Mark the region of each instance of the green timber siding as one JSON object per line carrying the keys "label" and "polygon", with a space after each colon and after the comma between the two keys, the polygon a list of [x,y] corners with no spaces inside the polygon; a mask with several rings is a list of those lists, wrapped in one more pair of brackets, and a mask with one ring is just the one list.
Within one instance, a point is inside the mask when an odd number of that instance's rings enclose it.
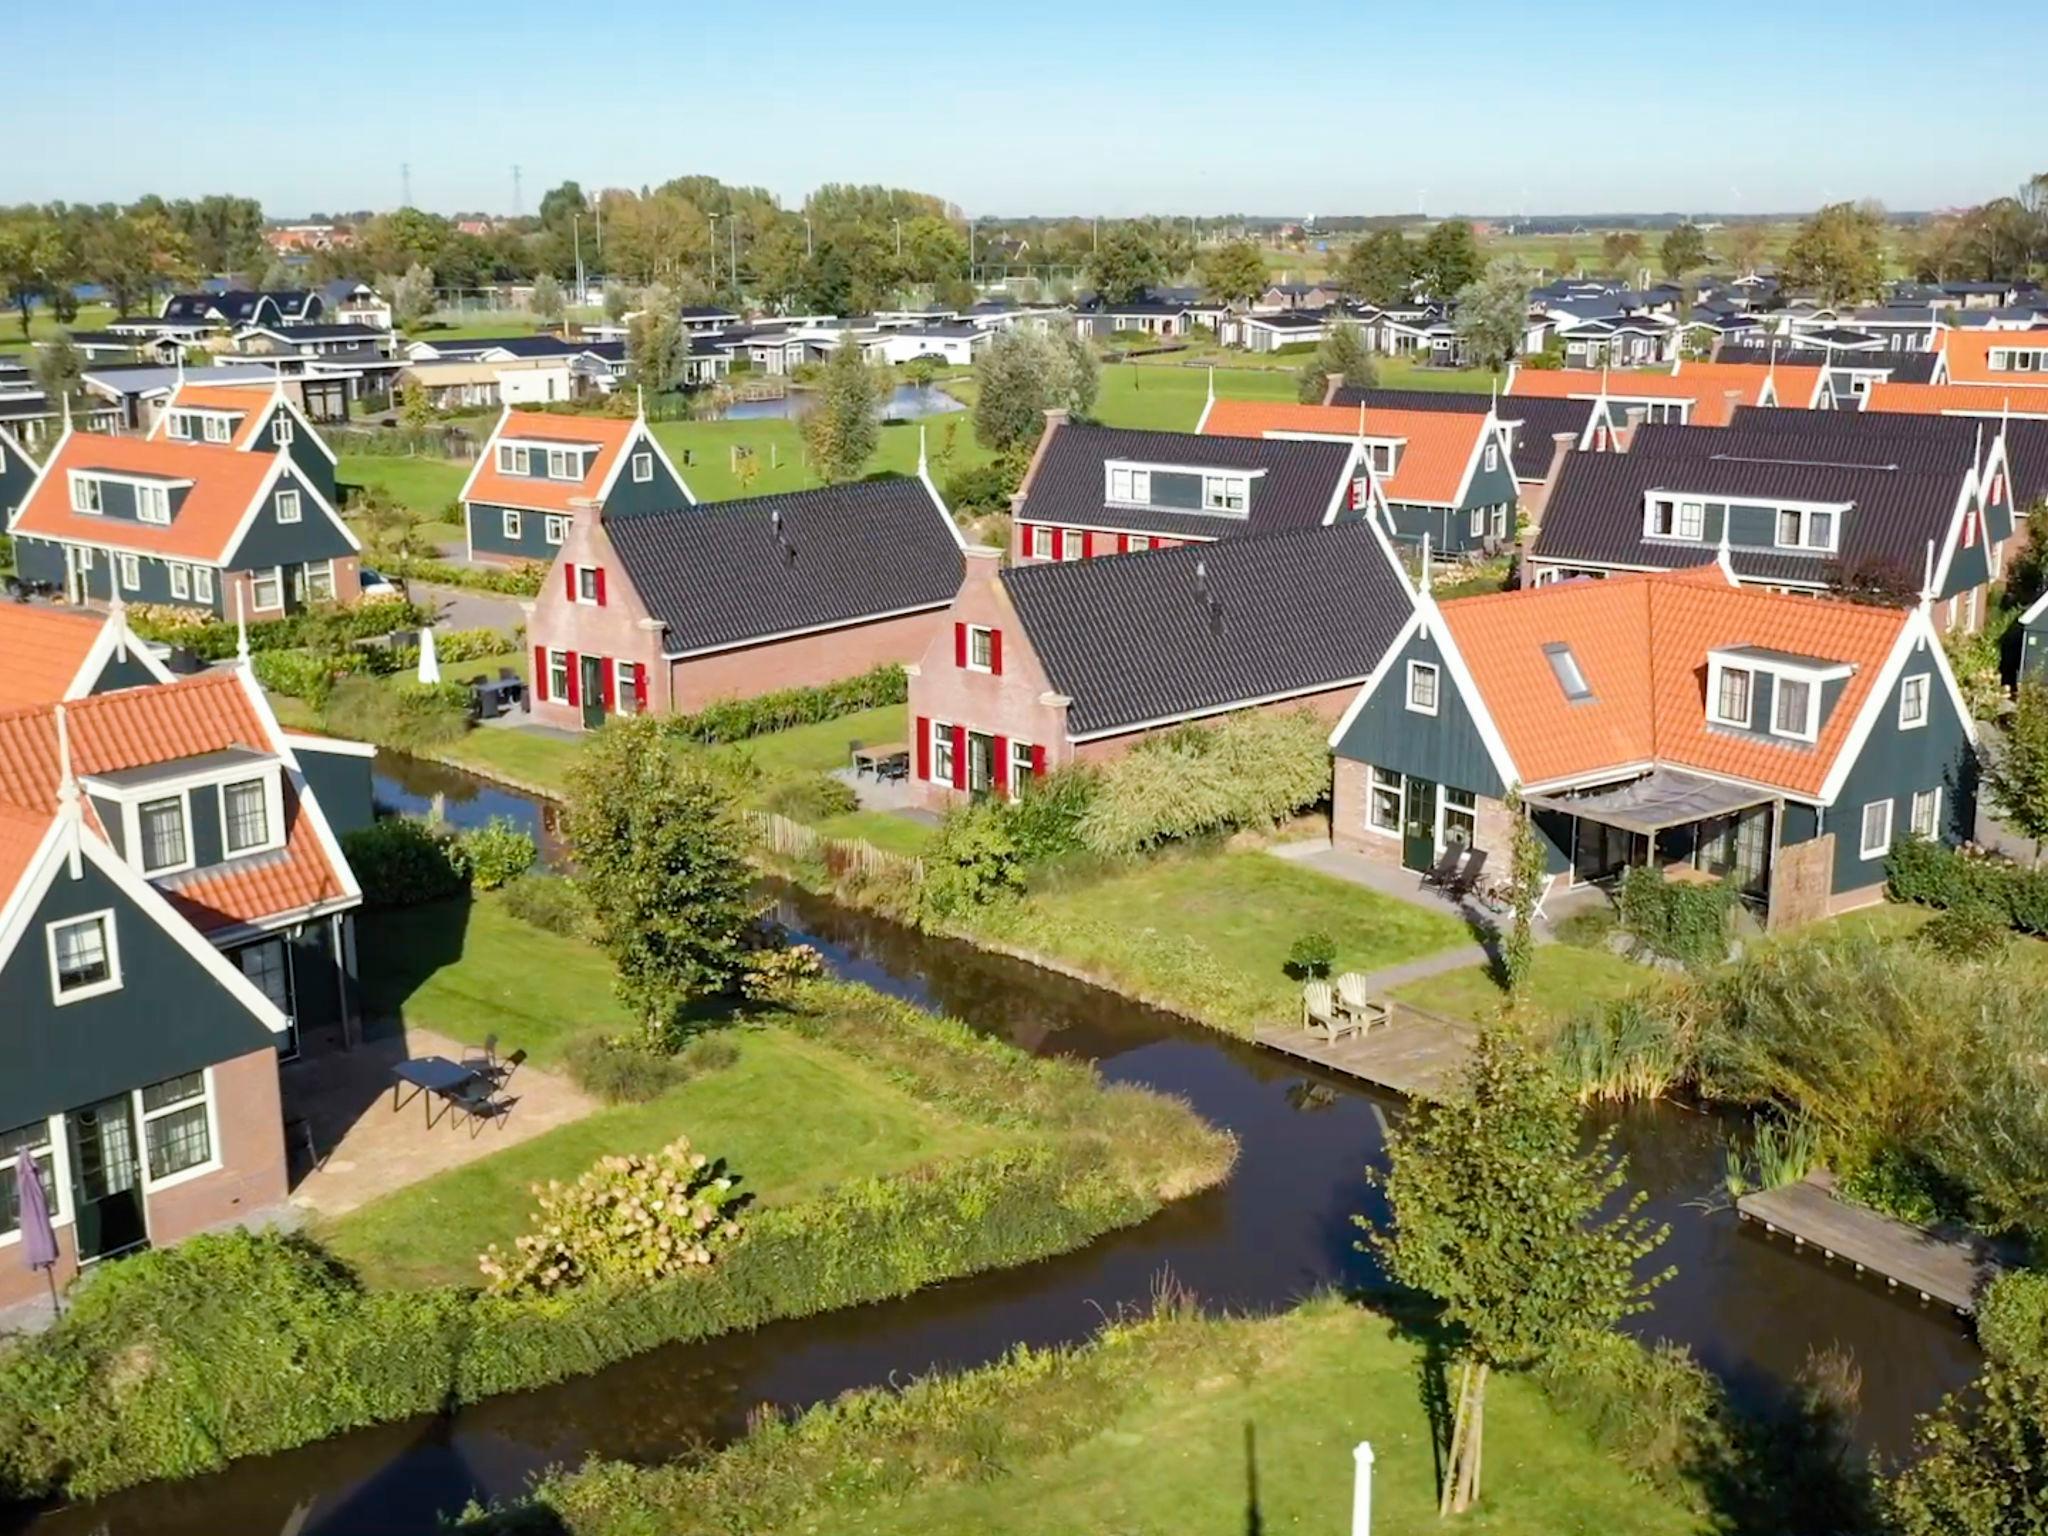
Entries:
{"label": "green timber siding", "polygon": [[[125,602],[162,604],[201,609],[220,615],[221,582],[216,572],[213,600],[209,603],[175,596],[171,590],[169,563],[155,556],[137,555],[138,586],[120,592]],[[62,591],[66,578],[65,545],[53,540],[18,538],[15,543],[17,573],[25,580],[47,581]],[[102,546],[76,546],[91,553],[92,566],[84,575],[86,597],[99,601],[111,601],[115,554]],[[133,682],[149,680],[139,674]]]}
{"label": "green timber siding", "polygon": [[1785,800],[1779,825],[1779,842],[1784,845],[1791,845],[1808,841],[1820,834],[1820,815],[1818,807],[1800,802]]}
{"label": "green timber siding", "polygon": [[0,531],[26,498],[38,472],[38,466],[23,452],[18,450],[11,436],[0,436]]}
{"label": "green timber siding", "polygon": [[308,786],[337,837],[369,826],[374,819],[372,784],[373,759],[354,753],[324,751],[315,746],[294,742],[294,751]]}
{"label": "green timber siding", "polygon": [[[322,452],[310,429],[293,419],[293,440],[286,450],[294,467],[308,484],[315,486],[330,504],[336,504],[335,466]],[[272,406],[259,427],[257,441],[265,452],[275,450],[274,423],[280,411],[280,407]]]}
{"label": "green timber siding", "polygon": [[125,658],[118,650],[110,654],[98,676],[94,678],[88,692],[95,694],[154,684],[158,680],[136,656],[134,649],[130,648]]}
{"label": "green timber siding", "polygon": [[[1337,755],[1498,799],[1507,792],[1435,641],[1417,633],[1403,646],[1335,749]],[[1406,709],[1407,671],[1409,661],[1432,663],[1440,667],[1439,708],[1435,716]]]}
{"label": "green timber siding", "polygon": [[1943,600],[1985,585],[1991,580],[1989,545],[1987,539],[1981,534],[1968,544],[1960,544],[1954,548],[1946,580],[1936,595]]}
{"label": "green timber siding", "polygon": [[1441,506],[1391,500],[1389,504],[1397,539],[1416,544],[1427,534],[1434,554],[1455,555],[1478,551],[1493,534],[1490,516],[1480,536],[1471,533],[1471,510],[1504,505],[1508,509],[1502,538],[1514,539],[1519,492],[1507,454],[1497,454],[1494,469],[1486,470],[1482,457],[1463,496],[1455,506]]}
{"label": "green timber siding", "polygon": [[[466,504],[470,542],[475,554],[507,559],[522,559],[551,564],[561,546],[547,542],[545,520],[550,514],[570,518],[576,514],[551,514],[517,508],[507,508],[495,503],[473,502]],[[504,532],[504,513],[508,510],[519,512],[519,537],[509,539]]]}
{"label": "green timber siding", "polygon": [[[603,501],[601,515],[606,519],[644,515],[672,511],[690,504],[675,476],[671,474],[661,455],[655,452],[649,437],[643,432],[630,440],[623,451],[625,457],[610,493]],[[633,480],[632,455],[647,453],[651,461],[651,478],[644,483]]]}
{"label": "green timber siding", "polygon": [[[1885,798],[1893,801],[1893,838],[1908,836],[1912,794],[1939,786],[1942,791],[1941,833],[1944,841],[1959,842],[1973,834],[1976,799],[1976,766],[1962,720],[1938,674],[1933,656],[1924,648],[1910,655],[1900,676],[1881,703],[1875,724],[1833,805],[1825,812],[1825,829],[1835,835],[1834,889],[1839,893],[1876,884],[1884,878],[1883,855],[1865,861],[1860,852],[1862,814],[1865,804]],[[1922,672],[1929,674],[1929,718],[1924,727],[1900,730],[1897,711],[1904,678]]]}
{"label": "green timber siding", "polygon": [[[349,556],[356,553],[341,529],[316,506],[308,484],[293,466],[281,475],[236,547],[230,551],[225,565],[234,570],[262,570],[281,565],[288,573],[293,566]],[[275,515],[278,492],[296,490],[300,495],[300,514],[297,523],[280,523]]]}
{"label": "green timber siding", "polygon": [[[223,992],[201,963],[94,866],[87,862],[76,881],[62,867],[0,974],[0,990],[10,1001],[0,1020],[0,1047],[10,1065],[0,1077],[0,1125],[13,1126],[275,1045],[278,1038]],[[122,984],[117,990],[59,1007],[53,1000],[47,924],[111,908]]]}

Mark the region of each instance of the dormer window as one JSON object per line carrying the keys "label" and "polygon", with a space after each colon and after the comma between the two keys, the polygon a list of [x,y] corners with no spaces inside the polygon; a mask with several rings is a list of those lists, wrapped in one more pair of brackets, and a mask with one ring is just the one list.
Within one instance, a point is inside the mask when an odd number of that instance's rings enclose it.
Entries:
{"label": "dormer window", "polygon": [[529,459],[528,450],[522,445],[500,444],[498,451],[498,464],[501,472],[519,476],[529,475]]}
{"label": "dormer window", "polygon": [[207,414],[202,417],[204,441],[211,443],[227,443],[231,437],[231,425],[228,417],[218,414]]}
{"label": "dormer window", "polygon": [[257,778],[228,784],[222,787],[223,845],[228,856],[238,856],[266,848],[273,842],[270,788],[265,779]]}
{"label": "dormer window", "polygon": [[549,449],[547,456],[547,473],[549,478],[556,479],[578,478],[571,473],[571,459],[567,450]]}
{"label": "dormer window", "polygon": [[1645,531],[1647,536],[1697,541],[1704,539],[1704,502],[1674,496],[1653,494],[1648,498]]}
{"label": "dormer window", "polygon": [[1819,694],[1813,684],[1805,679],[1782,674],[1775,677],[1771,734],[1811,741],[1816,734],[1814,716]]}
{"label": "dormer window", "polygon": [[180,794],[144,803],[137,810],[139,838],[138,855],[143,874],[154,876],[187,867],[191,864],[187,798]]}
{"label": "dormer window", "polygon": [[166,430],[169,437],[181,440],[190,440],[193,435],[193,417],[187,412],[171,412],[168,417]]}
{"label": "dormer window", "polygon": [[136,512],[139,521],[159,525],[167,525],[172,521],[168,488],[160,485],[137,485],[136,490]]}
{"label": "dormer window", "polygon": [[1149,470],[1125,466],[1112,466],[1109,471],[1109,501],[1133,505],[1149,505],[1151,498],[1151,474]]}
{"label": "dormer window", "polygon": [[71,479],[71,504],[74,511],[95,515],[103,512],[102,483],[96,478],[74,474]]}
{"label": "dormer window", "polygon": [[1248,508],[1249,478],[1242,475],[1210,474],[1203,477],[1203,504],[1206,511],[1243,514]]}
{"label": "dormer window", "polygon": [[1750,725],[1753,675],[1749,670],[1724,666],[1719,670],[1717,684],[1712,693],[1712,718],[1715,723],[1745,728]]}
{"label": "dormer window", "polygon": [[1777,546],[1781,548],[1830,553],[1836,551],[1838,535],[1838,515],[1835,509],[1805,508],[1782,508],[1777,515]]}

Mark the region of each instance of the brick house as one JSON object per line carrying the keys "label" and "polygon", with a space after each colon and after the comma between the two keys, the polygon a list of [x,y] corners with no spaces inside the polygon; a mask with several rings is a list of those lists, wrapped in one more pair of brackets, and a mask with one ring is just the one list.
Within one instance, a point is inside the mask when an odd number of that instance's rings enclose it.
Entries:
{"label": "brick house", "polygon": [[72,603],[144,602],[189,607],[220,616],[272,617],[324,602],[351,602],[360,595],[359,540],[335,510],[334,456],[282,390],[180,385],[147,439],[66,431],[9,521],[20,576],[55,585]]}
{"label": "brick house", "polygon": [[1885,858],[1896,838],[1912,835],[1962,842],[1974,823],[1975,729],[1949,669],[1929,604],[1897,609],[1739,587],[1718,563],[1689,569],[1574,582],[1442,602],[1423,591],[1405,628],[1334,728],[1333,838],[1339,845],[1408,869],[1429,869],[1455,844],[1484,851],[1492,877],[1505,879],[1512,854],[1507,794],[1519,786],[1544,848],[1550,888],[1605,883],[1641,863],[1734,881],[1777,927],[1882,900]]}
{"label": "brick house", "polygon": [[1256,435],[1229,437],[1072,424],[1064,411],[1053,411],[1012,502],[1012,557],[1017,563],[1069,561],[1325,525],[1362,514],[1356,496],[1358,446],[1355,442],[1265,441]]}
{"label": "brick house", "polygon": [[1356,521],[1110,560],[1005,567],[996,549],[969,548],[966,580],[910,676],[912,782],[923,805],[939,810],[971,794],[1013,795],[1023,781],[1074,763],[1115,757],[1151,732],[1245,708],[1310,708],[1334,719],[1407,621],[1412,590],[1383,531],[1371,521]]}
{"label": "brick house", "polygon": [[573,520],[540,595],[527,606],[535,719],[558,726],[593,729],[612,713],[693,712],[714,701],[833,681],[920,656],[960,586],[962,539],[927,475],[634,514],[617,508]]}
{"label": "brick house", "polygon": [[[20,1240],[15,1167],[26,1157],[41,1175],[60,1241],[59,1281],[98,1258],[262,1215],[283,1205],[287,1183],[278,1062],[295,1051],[301,1029],[350,1025],[356,1011],[353,914],[361,895],[313,784],[354,785],[367,804],[368,760],[356,747],[284,734],[245,666],[166,683],[117,668],[120,616],[112,615],[82,669],[63,682],[81,633],[68,615],[37,639],[43,701],[0,709],[0,987],[9,1001],[0,1030],[10,1070],[0,1077],[0,1255]],[[19,1264],[0,1261],[0,1307],[39,1295],[43,1280]]]}
{"label": "brick house", "polygon": [[461,491],[469,557],[504,563],[555,561],[573,526],[591,514],[636,515],[693,506],[697,499],[643,420],[506,408],[502,412]]}

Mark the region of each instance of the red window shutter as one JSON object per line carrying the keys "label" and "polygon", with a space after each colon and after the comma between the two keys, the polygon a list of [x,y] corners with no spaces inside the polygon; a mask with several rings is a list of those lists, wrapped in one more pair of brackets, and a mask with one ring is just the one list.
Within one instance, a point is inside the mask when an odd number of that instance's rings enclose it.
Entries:
{"label": "red window shutter", "polygon": [[606,712],[616,711],[616,661],[611,658],[603,658],[600,663],[601,671],[602,702]]}
{"label": "red window shutter", "polygon": [[567,698],[566,702],[573,707],[580,705],[580,662],[578,653],[574,650],[566,651]]}
{"label": "red window shutter", "polygon": [[968,731],[964,725],[954,725],[953,729],[953,787],[964,790],[968,787]]}
{"label": "red window shutter", "polygon": [[606,587],[605,570],[601,566],[594,569],[595,598],[597,605],[602,607],[606,605]]}
{"label": "red window shutter", "polygon": [[1056,527],[1052,531],[1052,559],[1061,560],[1065,558],[1065,548],[1066,530]]}
{"label": "red window shutter", "polygon": [[1029,558],[1033,550],[1033,531],[1031,525],[1022,523],[1015,524],[1014,555],[1019,558]]}
{"label": "red window shutter", "polygon": [[990,629],[990,669],[993,675],[1001,676],[1003,671],[1002,632],[998,629]]}
{"label": "red window shutter", "polygon": [[1091,531],[1083,531],[1082,536],[1082,551],[1084,559],[1094,558],[1097,552],[1095,542],[1096,535]]}
{"label": "red window shutter", "polygon": [[954,625],[955,651],[955,663],[957,668],[966,668],[968,658],[968,626],[963,622],[958,622]]}
{"label": "red window shutter", "polygon": [[634,668],[634,689],[636,713],[645,713],[647,706],[649,665],[643,661]]}
{"label": "red window shutter", "polygon": [[1043,745],[1035,744],[1030,747],[1031,755],[1031,771],[1034,778],[1044,778],[1047,771],[1046,750]]}
{"label": "red window shutter", "polygon": [[547,698],[548,672],[546,648],[537,645],[533,651],[532,692],[535,698],[544,702]]}
{"label": "red window shutter", "polygon": [[1008,768],[1009,742],[1007,737],[998,735],[993,738],[992,750],[993,758],[993,789],[999,798],[1008,798]]}
{"label": "red window shutter", "polygon": [[916,720],[915,760],[917,778],[921,781],[928,781],[931,776],[931,724],[928,717],[918,716]]}
{"label": "red window shutter", "polygon": [[565,591],[568,601],[575,602],[578,596],[577,585],[577,567],[572,563],[564,563]]}

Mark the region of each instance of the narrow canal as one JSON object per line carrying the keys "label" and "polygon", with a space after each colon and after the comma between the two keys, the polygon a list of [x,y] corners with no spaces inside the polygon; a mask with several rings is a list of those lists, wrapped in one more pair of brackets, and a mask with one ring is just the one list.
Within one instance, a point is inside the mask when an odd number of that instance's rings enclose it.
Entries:
{"label": "narrow canal", "polygon": [[[903,1300],[653,1352],[586,1379],[490,1401],[452,1416],[370,1429],[182,1483],[152,1486],[33,1520],[36,1536],[295,1531],[304,1536],[424,1536],[468,1501],[514,1498],[536,1470],[592,1455],[648,1461],[739,1434],[756,1405],[803,1406],[854,1387],[988,1361],[1019,1340],[1042,1344],[1085,1338],[1106,1315],[1141,1306],[1166,1272],[1214,1308],[1277,1309],[1318,1287],[1371,1281],[1372,1263],[1355,1249],[1351,1217],[1371,1202],[1363,1169],[1381,1159],[1384,1126],[1399,1104],[1112,994],[950,941],[935,940],[780,885],[771,888],[786,923],[822,950],[835,973],[956,1015],[1027,1050],[1096,1061],[1105,1077],[1174,1092],[1241,1138],[1241,1159],[1230,1182],[1077,1254],[935,1288]],[[1767,1401],[1822,1347],[1848,1350],[1862,1371],[1860,1433],[1882,1451],[1903,1450],[1913,1417],[1975,1373],[1976,1349],[1956,1321],[1760,1236],[1737,1223],[1721,1189],[1723,1125],[1713,1117],[1664,1103],[1614,1113],[1631,1178],[1673,1232],[1660,1257],[1678,1269],[1636,1331],[1685,1343],[1746,1402]],[[379,778],[381,802],[420,811],[436,796],[449,819],[466,824],[504,813],[547,833],[540,806],[448,770],[404,763]]]}

